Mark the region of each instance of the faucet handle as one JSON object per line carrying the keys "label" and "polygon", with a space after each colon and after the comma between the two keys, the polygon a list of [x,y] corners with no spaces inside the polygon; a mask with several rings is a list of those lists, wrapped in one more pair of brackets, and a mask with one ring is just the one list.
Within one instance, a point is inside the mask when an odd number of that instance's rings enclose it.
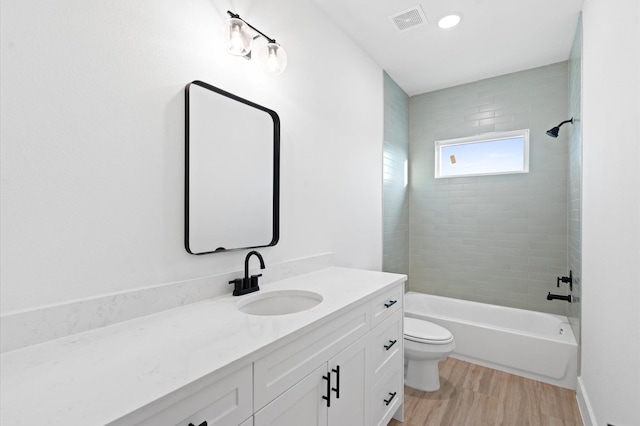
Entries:
{"label": "faucet handle", "polygon": [[570,270],[569,276],[557,277],[557,287],[560,287],[560,282],[564,283],[568,283],[570,288],[570,291],[573,291],[573,280],[572,271]]}
{"label": "faucet handle", "polygon": [[256,275],[251,275],[250,280],[250,288],[254,288],[257,290],[259,290],[259,277],[263,276],[261,275],[263,274],[258,274]]}
{"label": "faucet handle", "polygon": [[230,281],[229,280],[229,284],[233,284],[234,286],[233,296],[241,295],[243,290],[244,278],[237,278]]}

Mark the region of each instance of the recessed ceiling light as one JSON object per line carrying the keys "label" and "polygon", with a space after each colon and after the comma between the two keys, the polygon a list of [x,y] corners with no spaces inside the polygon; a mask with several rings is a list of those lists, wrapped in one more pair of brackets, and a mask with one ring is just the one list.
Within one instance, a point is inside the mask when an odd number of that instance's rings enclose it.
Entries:
{"label": "recessed ceiling light", "polygon": [[443,29],[447,29],[452,28],[459,24],[462,18],[462,14],[455,12],[457,13],[451,13],[441,18],[438,22],[438,26]]}

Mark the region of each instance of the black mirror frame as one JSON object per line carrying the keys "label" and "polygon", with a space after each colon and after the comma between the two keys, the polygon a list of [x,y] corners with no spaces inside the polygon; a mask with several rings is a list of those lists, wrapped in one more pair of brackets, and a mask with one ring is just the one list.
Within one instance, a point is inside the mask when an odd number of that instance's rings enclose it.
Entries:
{"label": "black mirror frame", "polygon": [[[185,186],[184,209],[185,214],[184,223],[184,247],[189,254],[198,255],[242,250],[274,246],[279,242],[279,229],[280,171],[280,120],[278,115],[275,111],[198,80],[195,80],[185,86]],[[190,163],[189,146],[189,89],[191,85],[196,85],[236,101],[265,112],[271,116],[274,125],[273,140],[273,182],[272,221],[273,236],[271,242],[265,245],[230,248],[219,247],[211,251],[194,253],[190,248],[189,241],[189,170]]]}

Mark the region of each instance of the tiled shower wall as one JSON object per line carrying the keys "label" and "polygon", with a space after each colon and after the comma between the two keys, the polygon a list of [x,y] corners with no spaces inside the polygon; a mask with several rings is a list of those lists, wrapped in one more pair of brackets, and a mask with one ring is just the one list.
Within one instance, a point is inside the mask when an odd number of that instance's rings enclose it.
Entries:
{"label": "tiled shower wall", "polygon": [[409,195],[404,180],[404,163],[408,160],[409,142],[409,98],[403,90],[385,72],[384,77],[384,108],[383,205],[383,271],[409,274]]}
{"label": "tiled shower wall", "polygon": [[569,147],[568,151],[569,159],[568,224],[568,258],[569,268],[573,274],[574,283],[572,295],[576,296],[573,303],[567,306],[567,315],[576,339],[580,342],[581,304],[581,287],[582,267],[581,262],[582,258],[581,217],[582,155],[581,94],[582,33],[582,22],[580,18],[576,31],[568,65],[569,99],[569,116],[574,117],[574,124],[568,128],[569,142]]}
{"label": "tiled shower wall", "polygon": [[[568,128],[564,125],[557,140],[546,136],[545,131],[568,118],[568,63],[564,62],[415,96],[410,98],[410,216],[411,224],[410,247],[410,290],[482,302],[565,315],[566,301],[546,301],[547,292],[566,294],[566,288],[556,288],[556,277],[568,274],[567,259],[567,144]],[[524,174],[438,179],[434,179],[434,141],[442,139],[456,138],[489,132],[516,130],[530,128],[530,173]]]}

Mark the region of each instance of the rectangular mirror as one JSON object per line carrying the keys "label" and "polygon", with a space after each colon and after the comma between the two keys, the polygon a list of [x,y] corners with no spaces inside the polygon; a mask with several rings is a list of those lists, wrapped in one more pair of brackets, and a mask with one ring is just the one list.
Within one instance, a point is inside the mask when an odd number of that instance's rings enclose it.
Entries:
{"label": "rectangular mirror", "polygon": [[200,81],[193,81],[185,87],[185,249],[192,254],[202,254],[275,245],[279,238],[279,169],[280,121],[277,112]]}

